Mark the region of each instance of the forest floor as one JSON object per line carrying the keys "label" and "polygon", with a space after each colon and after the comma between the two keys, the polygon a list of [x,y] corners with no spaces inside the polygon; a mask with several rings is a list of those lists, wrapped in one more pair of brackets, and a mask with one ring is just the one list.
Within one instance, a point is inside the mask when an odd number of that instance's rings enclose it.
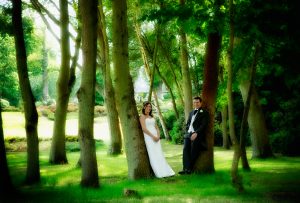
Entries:
{"label": "forest floor", "polygon": [[[7,153],[10,172],[13,182],[18,191],[17,194],[9,196],[7,202],[99,202],[194,202],[299,202],[300,194],[300,157],[288,157],[277,155],[273,158],[267,159],[249,159],[251,171],[246,173],[240,168],[239,172],[243,179],[244,192],[237,192],[235,188],[231,186],[230,170],[233,154],[233,150],[225,150],[219,147],[214,147],[214,159],[215,173],[211,174],[189,175],[179,176],[177,172],[181,170],[182,166],[182,145],[175,145],[161,139],[162,146],[167,160],[176,173],[175,177],[159,179],[155,178],[132,181],[127,179],[127,164],[125,153],[117,156],[107,156],[108,144],[100,140],[96,141],[98,169],[99,175],[100,187],[96,189],[88,189],[80,187],[81,169],[76,166],[79,156],[79,146],[78,142],[67,142],[66,149],[69,164],[63,165],[52,165],[48,164],[50,145],[51,141],[48,138],[40,141],[40,161],[41,183],[36,185],[29,186],[22,184],[25,178],[26,168],[26,145],[25,141],[20,141],[13,143],[6,143],[10,148]],[[124,189],[131,189],[137,191],[137,194],[127,198],[123,194]],[[13,145],[24,145],[16,150],[11,149]],[[247,149],[248,157],[251,157],[251,149]],[[46,124],[44,127],[49,130]],[[7,129],[8,123],[5,124]]]}

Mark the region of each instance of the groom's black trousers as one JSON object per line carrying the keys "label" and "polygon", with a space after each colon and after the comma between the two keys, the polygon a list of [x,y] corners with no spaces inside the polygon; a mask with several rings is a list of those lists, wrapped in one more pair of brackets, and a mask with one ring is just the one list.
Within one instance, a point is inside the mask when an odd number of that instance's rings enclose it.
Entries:
{"label": "groom's black trousers", "polygon": [[198,135],[197,138],[193,141],[192,142],[190,138],[184,138],[183,156],[183,169],[186,170],[191,170],[192,172],[195,163],[199,155],[201,147],[200,138]]}

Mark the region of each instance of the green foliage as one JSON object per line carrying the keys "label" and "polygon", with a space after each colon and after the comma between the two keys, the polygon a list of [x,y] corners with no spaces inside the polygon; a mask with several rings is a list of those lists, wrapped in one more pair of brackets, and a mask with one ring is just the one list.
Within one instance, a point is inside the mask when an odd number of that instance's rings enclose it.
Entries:
{"label": "green foliage", "polygon": [[172,142],[176,144],[182,144],[183,142],[183,138],[185,131],[185,121],[184,117],[183,108],[182,107],[178,107],[178,110],[180,115],[179,119],[176,118],[175,113],[173,110],[169,110],[165,112],[164,113],[164,117],[166,122],[166,126],[170,134]]}
{"label": "green foliage", "polygon": [[18,105],[20,99],[18,81],[18,76],[16,70],[15,54],[14,45],[14,38],[7,35],[1,36],[0,34],[0,59],[1,57],[0,64],[0,97],[5,99],[9,101],[10,104],[15,106]]}
{"label": "green foliage", "polygon": [[172,130],[170,131],[170,135],[173,143],[178,144],[182,144],[183,142],[183,137],[185,133],[185,122],[184,115],[181,114],[181,115],[178,120],[177,120],[174,122]]}

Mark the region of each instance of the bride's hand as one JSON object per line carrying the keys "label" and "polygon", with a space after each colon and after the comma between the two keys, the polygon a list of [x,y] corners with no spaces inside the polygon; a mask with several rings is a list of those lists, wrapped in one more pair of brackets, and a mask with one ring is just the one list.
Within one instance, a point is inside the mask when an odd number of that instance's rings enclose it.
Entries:
{"label": "bride's hand", "polygon": [[156,142],[158,142],[160,139],[161,138],[157,136],[153,136],[153,140]]}

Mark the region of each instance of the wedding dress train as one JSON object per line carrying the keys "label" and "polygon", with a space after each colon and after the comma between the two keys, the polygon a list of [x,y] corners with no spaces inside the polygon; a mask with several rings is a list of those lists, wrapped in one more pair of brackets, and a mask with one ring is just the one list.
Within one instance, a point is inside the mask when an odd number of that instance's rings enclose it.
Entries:
{"label": "wedding dress train", "polygon": [[[144,133],[144,137],[148,154],[150,161],[151,166],[154,173],[156,177],[161,178],[171,176],[173,176],[175,173],[169,165],[166,160],[163,153],[160,141],[156,142],[148,135]],[[155,119],[153,118],[146,118],[145,121],[146,128],[154,135],[157,135],[157,131],[155,127]]]}

